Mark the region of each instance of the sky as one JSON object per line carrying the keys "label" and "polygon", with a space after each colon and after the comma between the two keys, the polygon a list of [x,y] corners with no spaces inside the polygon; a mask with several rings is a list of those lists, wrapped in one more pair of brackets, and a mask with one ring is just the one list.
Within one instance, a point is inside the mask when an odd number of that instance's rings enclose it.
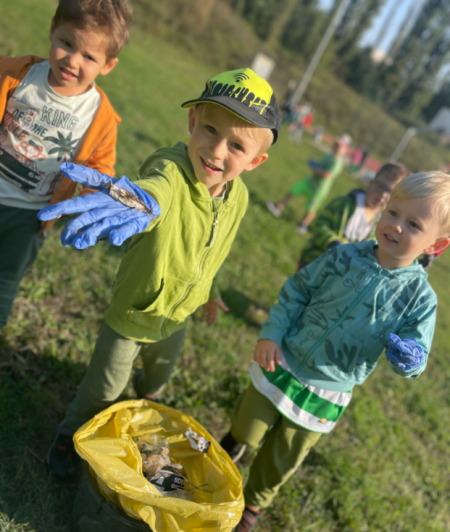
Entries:
{"label": "sky", "polygon": [[[421,4],[423,0],[403,0],[401,5],[397,10],[393,17],[391,25],[388,32],[377,47],[386,52],[394,39],[406,18],[411,16],[415,11],[414,6],[418,7],[418,3]],[[391,9],[402,0],[386,0],[387,1],[374,21],[372,27],[364,33],[361,43],[364,46],[373,45],[381,29],[386,22],[389,14],[392,13]],[[329,9],[333,4],[335,0],[319,0],[320,6],[324,9]]]}

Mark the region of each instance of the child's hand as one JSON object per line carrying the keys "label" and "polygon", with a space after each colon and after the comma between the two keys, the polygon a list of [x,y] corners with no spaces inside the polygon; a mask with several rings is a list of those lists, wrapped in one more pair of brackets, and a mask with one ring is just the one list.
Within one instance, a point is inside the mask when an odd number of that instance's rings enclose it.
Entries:
{"label": "child's hand", "polygon": [[386,345],[386,350],[385,354],[389,361],[402,371],[408,371],[419,368],[424,360],[424,355],[423,348],[418,344],[416,340],[410,339],[401,340],[396,334],[389,334],[388,341]]}
{"label": "child's hand", "polygon": [[254,360],[262,367],[267,371],[274,372],[275,370],[275,363],[281,366],[281,349],[278,343],[268,339],[258,340],[253,355]]}
{"label": "child's hand", "polygon": [[211,324],[216,324],[219,312],[219,308],[226,312],[230,311],[221,298],[222,297],[218,297],[210,300],[202,306],[203,309],[201,317],[201,321],[207,321],[208,325]]}
{"label": "child's hand", "polygon": [[64,246],[72,246],[77,249],[84,249],[95,244],[99,239],[108,237],[111,244],[119,246],[129,237],[146,229],[150,223],[161,213],[160,208],[156,200],[124,176],[119,180],[112,178],[93,169],[71,163],[64,163],[60,166],[62,172],[67,178],[99,191],[97,192],[54,204],[44,208],[38,214],[38,218],[45,221],[54,219],[64,214],[84,213],[78,217],[68,222],[65,229],[61,234],[61,241]]}

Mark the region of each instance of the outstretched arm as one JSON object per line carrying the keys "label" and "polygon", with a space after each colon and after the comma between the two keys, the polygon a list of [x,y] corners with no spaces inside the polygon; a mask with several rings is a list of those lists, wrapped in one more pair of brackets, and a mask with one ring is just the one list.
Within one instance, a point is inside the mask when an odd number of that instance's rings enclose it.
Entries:
{"label": "outstretched arm", "polygon": [[108,237],[111,244],[120,245],[129,237],[145,230],[148,226],[161,212],[159,205],[150,195],[125,177],[118,180],[87,167],[70,163],[64,163],[61,168],[62,173],[70,179],[98,191],[93,194],[85,195],[49,206],[38,212],[38,219],[46,221],[64,215],[84,213],[68,223],[61,235],[61,242],[66,246],[71,245],[77,249],[83,249],[93,245],[100,239]]}

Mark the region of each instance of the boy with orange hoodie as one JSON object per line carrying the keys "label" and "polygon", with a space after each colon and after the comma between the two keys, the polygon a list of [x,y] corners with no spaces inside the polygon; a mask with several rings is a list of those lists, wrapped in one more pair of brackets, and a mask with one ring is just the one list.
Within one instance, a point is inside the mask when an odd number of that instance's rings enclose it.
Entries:
{"label": "boy with orange hoodie", "polygon": [[[115,151],[117,129],[120,119],[114,111],[106,96],[95,84],[96,76],[108,74],[118,62],[117,55],[128,39],[128,29],[132,12],[128,0],[59,0],[59,4],[51,23],[50,34],[51,47],[48,60],[32,56],[13,58],[0,55],[0,331],[6,324],[21,280],[34,261],[46,235],[55,220],[40,223],[36,212],[47,206],[73,197],[77,184],[61,175],[60,166],[65,161],[88,166],[108,175],[114,175]],[[89,189],[85,187],[81,193],[90,193]]]}

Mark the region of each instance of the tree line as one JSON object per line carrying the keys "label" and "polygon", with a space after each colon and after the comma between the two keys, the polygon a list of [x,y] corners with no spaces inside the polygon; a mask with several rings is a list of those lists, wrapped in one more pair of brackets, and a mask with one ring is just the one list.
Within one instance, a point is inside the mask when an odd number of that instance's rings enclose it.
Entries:
{"label": "tree line", "polygon": [[[374,63],[371,58],[372,47],[360,47],[361,36],[372,24],[388,0],[349,0],[342,16],[327,54],[327,66],[338,76],[355,89],[369,98],[382,104],[391,112],[428,121],[442,105],[450,105],[450,74],[442,74],[449,60],[450,42],[450,2],[446,0],[423,0],[421,5],[415,4],[415,9],[408,7],[413,13],[407,13],[404,23],[393,40],[385,62]],[[301,55],[307,61],[311,58],[327,26],[342,0],[335,0],[332,8],[328,13],[320,9],[318,0],[223,0],[250,25],[258,37],[263,41]],[[397,0],[381,26],[374,47],[391,31],[389,15],[407,4],[401,0]]]}

